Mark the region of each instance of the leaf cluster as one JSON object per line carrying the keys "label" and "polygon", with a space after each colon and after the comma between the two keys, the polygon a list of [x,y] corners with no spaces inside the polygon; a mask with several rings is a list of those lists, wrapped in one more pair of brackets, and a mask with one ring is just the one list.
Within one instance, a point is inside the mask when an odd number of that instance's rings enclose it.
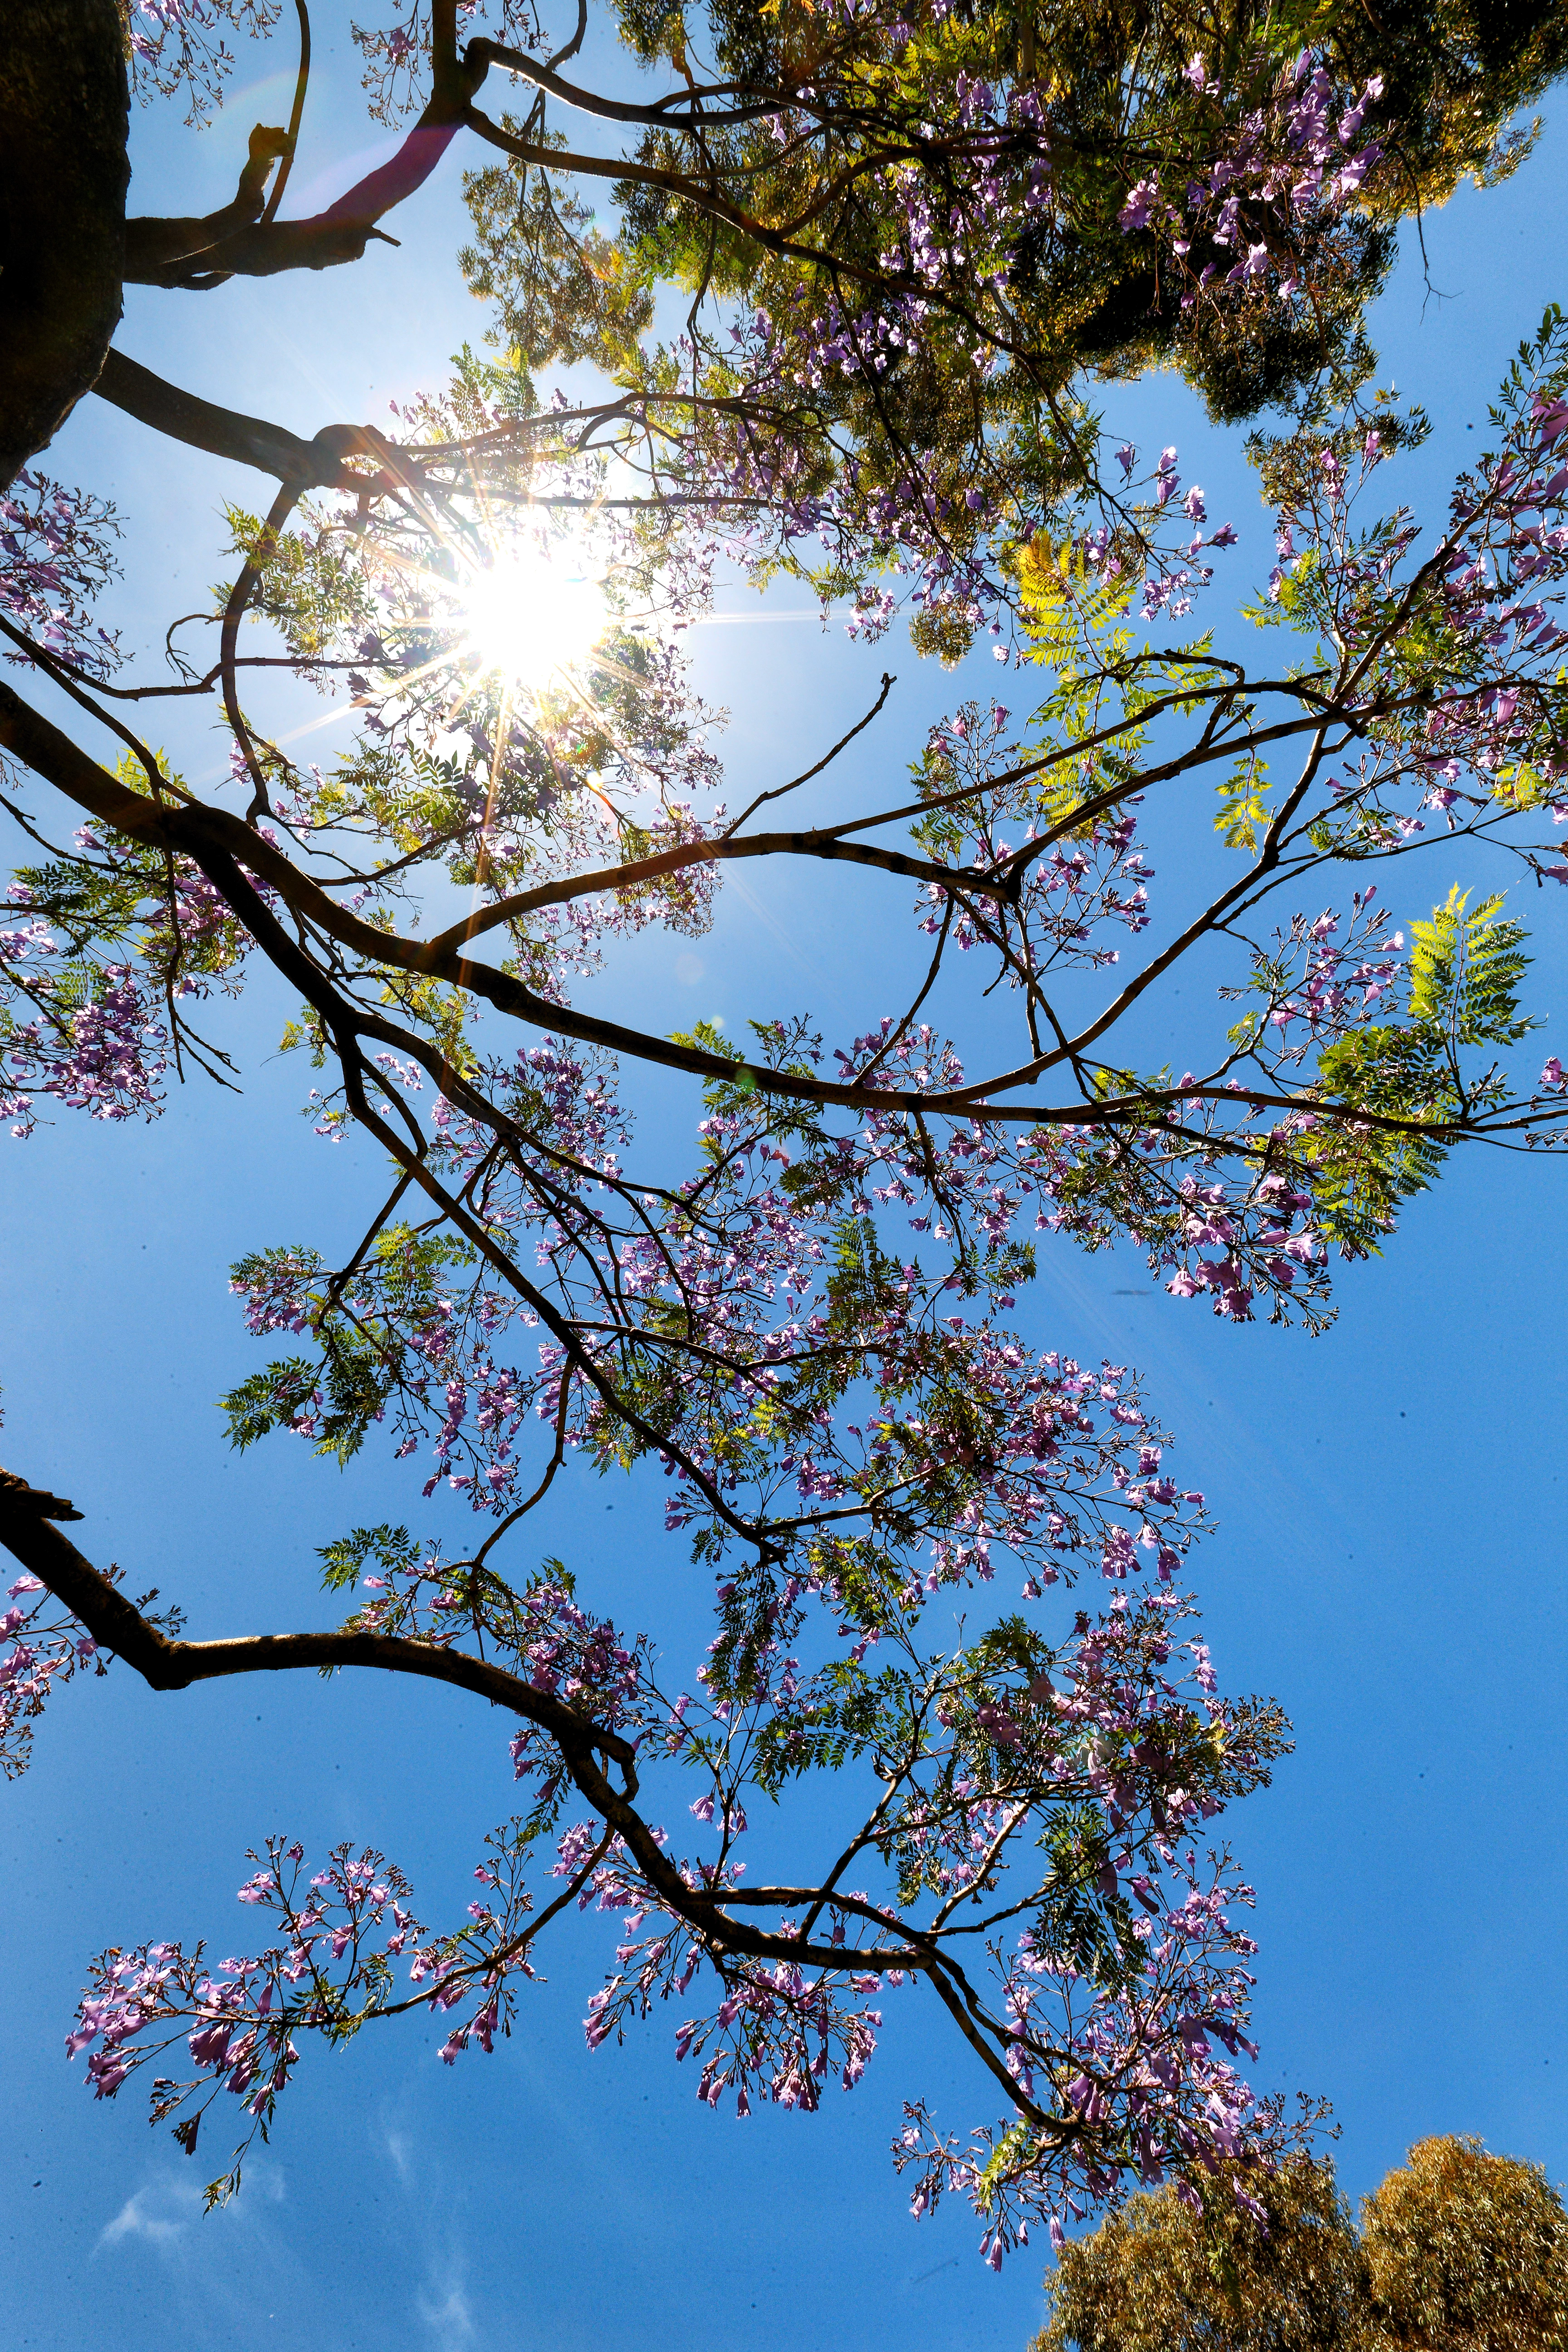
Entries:
{"label": "leaf cluster", "polygon": [[1034,2352],[1560,2352],[1568,2342],[1568,2214],[1539,2167],[1488,2155],[1475,2138],[1424,2139],[1362,2205],[1359,2230],[1327,2159],[1290,2158],[1273,2170],[1252,2166],[1243,2177],[1246,2202],[1222,2179],[1138,2195],[1091,2235],[1066,2247],[1047,2283],[1051,2315]]}
{"label": "leaf cluster", "polygon": [[1506,1080],[1494,1061],[1476,1074],[1462,1064],[1462,1050],[1518,1044],[1534,1024],[1519,1013],[1519,987],[1529,964],[1522,927],[1502,916],[1500,894],[1474,907],[1457,886],[1428,920],[1413,922],[1406,1021],[1352,1028],[1319,1055],[1318,1098],[1398,1124],[1321,1122],[1301,1140],[1301,1156],[1310,1172],[1323,1229],[1352,1255],[1375,1250],[1404,1202],[1429,1186],[1466,1122],[1507,1097]]}

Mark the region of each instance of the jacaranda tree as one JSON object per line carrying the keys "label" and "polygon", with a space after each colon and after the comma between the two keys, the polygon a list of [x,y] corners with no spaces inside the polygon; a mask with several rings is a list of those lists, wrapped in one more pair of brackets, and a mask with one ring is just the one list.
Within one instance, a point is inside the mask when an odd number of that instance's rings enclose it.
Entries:
{"label": "jacaranda tree", "polygon": [[[268,0],[69,0],[12,9],[0,54],[0,438],[7,457],[0,733],[13,862],[0,937],[0,1098],[18,1139],[43,1116],[154,1117],[171,1079],[227,1071],[226,1006],[247,986],[284,997],[320,1132],[362,1139],[365,1238],[340,1263],[311,1246],[308,1205],[231,1271],[265,1367],[237,1373],[225,1407],[235,1444],[289,1432],[331,1460],[378,1448],[473,1507],[472,1548],[453,1557],[402,1503],[321,1550],[339,1627],[195,1641],[67,1539],[66,1464],[4,1482],[0,1535],[22,1567],[4,1623],[0,1730],[13,1771],[55,1686],[110,1662],[160,1689],[294,1667],[432,1676],[506,1711],[521,1810],[485,1843],[468,1916],[429,1927],[383,1855],[267,1841],[241,1892],[258,1932],[221,1967],[178,1940],[100,1956],[69,2042],[100,2097],[141,2074],[187,2151],[209,2107],[265,2133],[311,2042],[429,2008],[452,2061],[508,2029],[551,1922],[572,1905],[611,1914],[613,1956],[586,2008],[595,2049],[665,2007],[707,2102],[813,2106],[866,2069],[889,1989],[945,2016],[973,2058],[982,2120],[955,2133],[910,2099],[894,2153],[919,2213],[955,2189],[984,2217],[986,2256],[1164,2178],[1256,2210],[1301,2125],[1247,2085],[1248,1892],[1215,1826],[1288,1744],[1277,1706],[1221,1696],[1185,1581],[1204,1497],[1177,1486],[1134,1376],[1065,1359],[1018,1309],[1041,1247],[1136,1245],[1171,1294],[1234,1320],[1326,1321],[1331,1262],[1373,1252],[1457,1145],[1560,1142],[1564,1076],[1529,1043],[1524,935],[1497,882],[1568,879],[1551,841],[1567,806],[1568,326],[1553,310],[1507,372],[1484,450],[1433,517],[1398,502],[1399,461],[1426,425],[1375,391],[1360,320],[1405,214],[1511,167],[1568,39],[1556,7],[1086,5],[1020,14],[985,0],[718,0],[699,17],[619,0],[626,62],[611,90],[568,80],[587,22],[548,29],[510,0],[486,37],[447,0],[356,35],[376,116],[418,115],[386,163],[311,220],[282,205],[310,104],[307,15],[292,121],[257,128],[234,203],[206,218],[126,218],[127,82],[201,119],[220,100],[228,36],[284,37]],[[299,436],[194,396],[111,348],[123,283],[167,288],[173,351],[184,304],[238,276],[351,265],[457,139],[472,148],[468,281],[492,307],[493,347],[400,415]],[[989,639],[1016,711],[973,693],[868,796],[838,786],[840,744],[803,742],[795,782],[723,779],[682,646],[719,581],[789,572],[873,641],[895,626],[949,663]],[[806,1009],[757,1004],[746,1038],[618,1024],[584,1005],[584,980],[636,930],[703,931],[730,864],[812,860],[826,887],[910,912],[858,1035],[822,1041]],[[61,486],[34,460],[89,388],[165,438],[233,462],[232,583],[150,668],[93,615],[121,560],[149,614],[158,583],[98,488]],[[574,1452],[605,1472],[660,1465],[670,1563],[713,1579],[713,1640],[688,1661],[531,1551],[530,1517]],[[1270,412],[1249,445],[1278,521],[1274,564],[1232,582],[1259,635],[1250,664],[1221,650],[1201,611],[1247,554],[1168,447],[1108,446],[1094,387],[1156,363],[1181,371],[1223,420]],[[837,1827],[804,1877],[744,1869],[749,1813],[826,1783]],[[1192,1024],[1183,1068],[1139,1067],[1137,1026],[1158,992],[1216,969],[1228,1012]],[[232,740],[232,783],[197,793],[154,747],[153,712],[208,704]],[[1140,817],[1167,803],[1205,850],[1185,904],[1153,899]],[[689,1087],[691,1154],[679,1168],[634,1139],[639,1072]],[[276,716],[290,692],[353,713],[353,746],[323,770],[291,758]],[[1429,918],[1395,929],[1384,869],[1427,851]],[[597,119],[592,152],[566,144],[560,114]]]}

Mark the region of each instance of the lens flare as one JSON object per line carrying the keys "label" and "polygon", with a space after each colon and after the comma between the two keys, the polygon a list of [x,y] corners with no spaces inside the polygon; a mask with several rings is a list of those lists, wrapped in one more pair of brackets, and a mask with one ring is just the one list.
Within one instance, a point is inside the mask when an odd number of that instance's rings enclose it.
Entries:
{"label": "lens flare", "polygon": [[606,614],[602,587],[581,555],[564,548],[549,556],[530,551],[499,555],[491,569],[475,573],[465,593],[465,635],[484,667],[517,684],[542,685],[554,673],[584,657],[605,629]]}

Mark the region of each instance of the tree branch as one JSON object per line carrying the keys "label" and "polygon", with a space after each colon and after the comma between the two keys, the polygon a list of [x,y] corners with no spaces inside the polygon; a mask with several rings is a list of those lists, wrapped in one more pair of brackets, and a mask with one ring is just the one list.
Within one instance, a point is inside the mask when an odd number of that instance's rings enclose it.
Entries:
{"label": "tree branch", "polygon": [[247,160],[241,172],[236,196],[229,205],[204,217],[136,216],[125,221],[125,282],[166,285],[179,284],[181,275],[173,266],[197,257],[260,219],[265,208],[267,182],[273,165],[286,152],[289,135],[282,130],[258,125],[250,133]]}
{"label": "tree branch", "polygon": [[385,460],[390,455],[380,436],[364,428],[341,425],[327,426],[309,442],[282,426],[212,404],[169,383],[120,351],[110,350],[93,391],[150,428],[191,446],[257,468],[300,490],[324,488],[357,491],[395,487],[392,475],[370,476],[352,471],[343,461],[348,455],[362,452]]}
{"label": "tree branch", "polygon": [[29,1486],[14,1474],[0,1472],[0,1543],[70,1610],[101,1647],[120,1657],[157,1691],[177,1691],[202,1681],[257,1672],[356,1666],[441,1681],[473,1693],[541,1727],[573,1758],[596,1749],[624,1765],[631,1762],[630,1744],[502,1668],[467,1653],[402,1638],[353,1630],[252,1636],[198,1643],[168,1639],[49,1522],[82,1517],[68,1501]]}
{"label": "tree branch", "polygon": [[433,53],[434,85],[430,100],[391,159],[352,186],[323,212],[302,221],[279,221],[264,213],[258,187],[252,195],[247,178],[258,169],[258,141],[271,142],[270,155],[285,152],[289,133],[259,130],[252,135],[251,157],[234,205],[204,220],[137,222],[125,271],[130,281],[203,289],[230,276],[265,277],[300,268],[318,269],[360,259],[370,239],[384,236],[375,223],[417,191],[435,171],[466,118],[469,101],[484,79],[487,65],[476,43],[460,60],[438,37]]}
{"label": "tree branch", "polygon": [[[203,1681],[261,1672],[357,1666],[439,1681],[467,1690],[537,1725],[554,1740],[579,1790],[624,1839],[661,1902],[720,1948],[750,1956],[845,1966],[844,1952],[795,1936],[776,1936],[725,1916],[714,1891],[689,1885],[666,1855],[630,1800],[636,1790],[635,1749],[625,1738],[502,1668],[468,1653],[403,1638],[352,1630],[252,1636],[197,1643],[169,1639],[50,1522],[82,1517],[70,1503],[0,1470],[0,1544],[67,1607],[102,1648],[119,1657],[156,1691],[176,1691]],[[916,1932],[905,1948],[853,1956],[859,1964],[936,1972],[952,1968],[929,1949]],[[626,1774],[626,1790],[617,1790],[594,1760],[596,1754],[613,1759]],[[855,1898],[846,1898],[845,1906],[887,1928],[889,1916]]]}
{"label": "tree branch", "polygon": [[631,125],[700,132],[779,114],[796,100],[796,93],[771,89],[755,95],[746,94],[742,104],[714,114],[692,110],[695,99],[726,99],[743,94],[744,86],[735,83],[713,85],[695,92],[684,87],[649,106],[618,100],[574,84],[559,76],[550,65],[508,45],[483,37],[469,44],[468,57],[498,66],[558,99],[570,108],[599,119]]}
{"label": "tree branch", "polygon": [[[202,866],[226,898],[223,862],[233,860],[276,889],[293,911],[369,963],[444,979],[531,1025],[710,1081],[751,1080],[760,1094],[853,1109],[905,1110],[993,1122],[1125,1126],[1194,1095],[1258,1107],[1302,1108],[1389,1132],[1451,1137],[1458,1130],[1264,1088],[1183,1086],[1058,1105],[996,1101],[998,1091],[1026,1088],[1063,1057],[1061,1051],[959,1088],[925,1093],[826,1080],[716,1054],[593,1015],[539,995],[510,973],[377,929],[333,901],[319,883],[229,812],[201,803],[163,806],[121,783],[0,679],[0,742],[91,814],[133,838],[180,851]],[[1191,929],[1190,945],[1229,903],[1228,893]],[[373,1015],[355,1013],[363,1034],[379,1034]],[[256,928],[248,907],[235,907],[247,928]],[[1521,1130],[1534,1122],[1529,1115],[1508,1122]],[[1163,972],[1172,961],[1168,950],[1155,961]]]}

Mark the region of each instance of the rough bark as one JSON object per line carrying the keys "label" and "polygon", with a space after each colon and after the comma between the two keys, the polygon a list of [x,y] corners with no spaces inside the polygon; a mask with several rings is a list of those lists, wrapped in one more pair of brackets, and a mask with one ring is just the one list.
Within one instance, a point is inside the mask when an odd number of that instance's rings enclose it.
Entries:
{"label": "rough bark", "polygon": [[99,374],[121,314],[127,185],[128,94],[121,22],[114,0],[8,0],[0,47],[0,490],[50,440]]}

